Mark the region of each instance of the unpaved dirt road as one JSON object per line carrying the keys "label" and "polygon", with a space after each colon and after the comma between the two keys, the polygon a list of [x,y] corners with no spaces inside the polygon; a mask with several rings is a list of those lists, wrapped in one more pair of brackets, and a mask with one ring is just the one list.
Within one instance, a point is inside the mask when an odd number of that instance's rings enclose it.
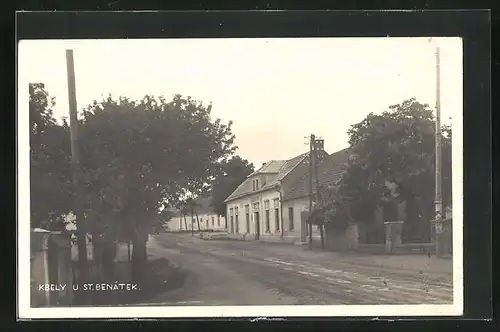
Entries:
{"label": "unpaved dirt road", "polygon": [[431,267],[422,270],[387,267],[382,266],[370,261],[369,255],[364,261],[352,254],[340,254],[308,251],[299,246],[224,240],[202,240],[187,234],[174,234],[170,233],[157,235],[151,238],[148,245],[151,257],[164,257],[181,267],[188,275],[182,288],[159,294],[149,302],[155,305],[284,305],[288,304],[317,305],[360,304],[452,304],[452,271],[435,270]]}

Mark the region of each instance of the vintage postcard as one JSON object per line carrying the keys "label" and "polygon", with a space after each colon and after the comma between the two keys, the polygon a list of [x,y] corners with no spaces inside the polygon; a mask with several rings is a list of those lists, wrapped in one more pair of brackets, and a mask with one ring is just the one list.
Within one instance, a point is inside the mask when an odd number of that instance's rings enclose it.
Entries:
{"label": "vintage postcard", "polygon": [[21,40],[18,47],[18,232],[19,318],[235,317],[372,316],[457,316],[463,314],[463,173],[463,108],[462,39],[438,37],[428,38],[281,38]]}

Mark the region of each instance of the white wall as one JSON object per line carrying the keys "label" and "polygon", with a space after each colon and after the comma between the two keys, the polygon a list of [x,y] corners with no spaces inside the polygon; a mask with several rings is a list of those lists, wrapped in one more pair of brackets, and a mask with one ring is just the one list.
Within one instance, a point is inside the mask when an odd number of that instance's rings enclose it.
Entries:
{"label": "white wall", "polygon": [[[271,234],[279,234],[282,232],[276,229],[276,224],[274,200],[278,198],[278,212],[279,210],[279,194],[274,188],[266,191],[257,193],[230,201],[226,205],[226,211],[228,222],[228,231],[233,234],[243,234],[247,233],[245,205],[248,206],[250,220],[248,233],[252,234],[256,234],[255,214],[254,205],[255,203],[259,203],[260,235]],[[269,232],[266,231],[266,215],[265,202],[269,201]],[[233,221],[234,227],[231,227],[231,209],[233,212]],[[238,225],[236,225],[236,207],[238,210]],[[279,221],[279,226],[281,230],[281,221]]]}
{"label": "white wall", "polygon": [[[253,206],[254,203],[259,203],[260,225],[260,235],[280,235],[282,226],[281,219],[279,219],[279,229],[276,229],[275,222],[276,222],[275,213],[274,200],[279,198],[279,193],[274,190],[270,190],[262,192],[236,199],[227,203],[226,210],[228,221],[228,232],[232,234],[243,234],[247,233],[246,224],[246,219],[245,206],[248,205],[250,214],[250,229],[249,234],[256,235],[255,216]],[[300,238],[301,232],[301,212],[309,209],[309,201],[307,197],[284,202],[282,214],[283,220],[284,236],[287,236]],[[270,228],[268,233],[266,231],[265,206],[264,201],[269,201],[269,220]],[[293,231],[290,227],[289,208],[293,206]],[[315,225],[313,228],[313,236],[319,236],[319,230]],[[236,226],[236,208],[238,208],[238,230]],[[231,208],[233,212],[233,218],[234,228],[231,227]],[[281,213],[279,210],[279,200],[278,207],[279,218],[281,218]]]}
{"label": "white wall", "polygon": [[[224,217],[220,216],[219,217],[214,213],[207,213],[203,214],[198,214],[198,218],[200,222],[200,230],[206,230],[208,229],[213,230],[225,230],[225,221]],[[178,231],[185,231],[186,229],[184,219],[180,216],[176,216],[164,224],[164,227],[169,231],[175,232]],[[192,220],[191,215],[186,215],[187,230],[192,231],[192,226],[195,231],[199,230],[198,229],[198,224],[196,219],[196,215]],[[193,219],[193,225],[190,223]],[[213,219],[213,225],[212,222],[212,217]],[[206,224],[208,220],[208,225]]]}
{"label": "white wall", "polygon": [[[309,199],[306,197],[285,201],[283,204],[283,213],[285,236],[295,236],[300,237],[301,233],[301,212],[309,210]],[[290,228],[289,208],[293,208],[293,229]],[[313,236],[320,234],[319,229],[315,226],[313,226]]]}
{"label": "white wall", "polygon": [[[200,226],[202,230],[206,229],[217,230],[225,230],[225,218],[222,216],[217,216],[217,214],[213,213],[207,213],[203,214],[199,214],[198,217],[200,221]],[[197,229],[197,224],[195,224],[195,229]]]}

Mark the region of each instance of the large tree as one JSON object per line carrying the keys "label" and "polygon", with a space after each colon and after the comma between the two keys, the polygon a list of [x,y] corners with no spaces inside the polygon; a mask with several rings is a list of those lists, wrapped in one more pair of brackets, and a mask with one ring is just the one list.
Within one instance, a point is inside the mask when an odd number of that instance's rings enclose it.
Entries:
{"label": "large tree", "polygon": [[234,152],[234,136],[231,131],[231,123],[225,125],[218,119],[211,121],[211,105],[206,106],[192,99],[176,95],[171,102],[162,97],[154,98],[148,95],[138,102],[125,98],[113,99],[111,96],[99,103],[95,102],[86,108],[81,121],[80,138],[82,154],[82,167],[88,215],[87,226],[94,232],[109,240],[130,239],[133,246],[132,258],[134,277],[139,279],[147,257],[146,244],[149,234],[163,222],[159,210],[175,201],[187,192],[196,192],[204,190],[220,170],[219,164]]}
{"label": "large tree", "polygon": [[[428,105],[419,103],[413,98],[392,106],[380,115],[371,113],[362,121],[352,126],[349,131],[350,157],[346,170],[338,185],[324,192],[322,205],[328,212],[329,220],[344,226],[347,220],[366,221],[373,220],[373,207],[378,206],[385,206],[403,201],[413,210],[422,222],[429,221],[432,217],[435,183],[435,121],[431,110]],[[444,126],[442,132],[443,154],[443,202],[445,206],[451,204],[451,127]]]}
{"label": "large tree", "polygon": [[214,207],[217,214],[222,216],[226,216],[226,205],[224,201],[254,170],[254,165],[246,160],[238,156],[235,156],[221,165],[221,173],[217,176],[213,182],[211,191],[212,197],[212,201],[211,203]]}
{"label": "large tree", "polygon": [[58,230],[64,229],[63,216],[71,211],[73,195],[70,164],[71,158],[69,128],[65,120],[61,125],[57,122],[53,114],[53,109],[55,105],[55,99],[50,97],[43,83],[29,84],[29,109],[30,131],[30,205],[31,227],[40,227]]}

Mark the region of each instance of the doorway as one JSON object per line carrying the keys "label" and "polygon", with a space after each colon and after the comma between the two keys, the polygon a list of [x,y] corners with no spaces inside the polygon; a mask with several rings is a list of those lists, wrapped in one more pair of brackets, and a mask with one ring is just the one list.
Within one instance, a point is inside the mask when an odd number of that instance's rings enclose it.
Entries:
{"label": "doorway", "polygon": [[258,240],[259,240],[260,236],[260,217],[259,212],[254,212],[254,219],[256,230],[255,239]]}

